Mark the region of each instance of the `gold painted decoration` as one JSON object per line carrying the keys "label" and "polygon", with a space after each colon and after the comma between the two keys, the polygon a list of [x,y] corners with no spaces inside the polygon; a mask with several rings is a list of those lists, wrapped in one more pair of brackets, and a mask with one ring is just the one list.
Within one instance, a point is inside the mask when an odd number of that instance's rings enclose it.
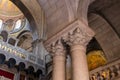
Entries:
{"label": "gold painted decoration", "polygon": [[96,51],[92,51],[88,53],[87,58],[89,70],[92,70],[98,67],[105,65],[107,61],[103,54],[103,51],[99,50],[94,50]]}
{"label": "gold painted decoration", "polygon": [[3,16],[8,16],[8,17],[12,16],[10,17],[14,16],[18,16],[22,14],[22,12],[15,6],[17,5],[15,5],[9,0],[0,0],[0,15]]}

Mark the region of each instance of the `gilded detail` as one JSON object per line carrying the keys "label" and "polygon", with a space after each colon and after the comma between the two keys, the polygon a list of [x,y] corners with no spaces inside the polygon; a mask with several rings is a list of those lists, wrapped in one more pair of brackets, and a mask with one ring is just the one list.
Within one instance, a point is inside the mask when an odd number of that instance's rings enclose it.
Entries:
{"label": "gilded detail", "polygon": [[98,67],[105,65],[107,62],[106,58],[104,56],[102,51],[100,50],[96,51],[92,51],[88,53],[87,57],[89,70],[92,70]]}

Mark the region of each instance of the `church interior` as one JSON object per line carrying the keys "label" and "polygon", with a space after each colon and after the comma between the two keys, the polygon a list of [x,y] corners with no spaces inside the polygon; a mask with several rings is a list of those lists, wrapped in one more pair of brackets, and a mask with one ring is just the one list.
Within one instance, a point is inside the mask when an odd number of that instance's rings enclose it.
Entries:
{"label": "church interior", "polygon": [[0,0],[0,80],[120,80],[120,52],[119,54],[120,48],[120,24],[119,19],[120,21],[120,0]]}

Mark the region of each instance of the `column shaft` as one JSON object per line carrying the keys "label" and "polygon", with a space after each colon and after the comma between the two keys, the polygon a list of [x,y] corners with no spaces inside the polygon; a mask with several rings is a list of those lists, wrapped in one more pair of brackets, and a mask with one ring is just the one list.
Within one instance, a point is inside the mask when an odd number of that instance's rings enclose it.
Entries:
{"label": "column shaft", "polygon": [[83,47],[85,46],[77,45],[73,45],[75,46],[71,46],[71,51],[70,55],[71,53],[72,65],[72,80],[89,80],[89,73],[87,64],[86,55],[86,48]]}
{"label": "column shaft", "polygon": [[65,57],[63,56],[55,56],[53,59],[53,80],[65,80]]}
{"label": "column shaft", "polygon": [[56,43],[51,45],[51,49],[50,50],[51,54],[53,54],[53,67],[52,80],[65,80],[66,76],[65,78],[65,71],[66,73],[65,69],[66,65],[65,66],[66,62],[66,56],[64,47],[61,41],[59,40],[56,42],[54,42]]}

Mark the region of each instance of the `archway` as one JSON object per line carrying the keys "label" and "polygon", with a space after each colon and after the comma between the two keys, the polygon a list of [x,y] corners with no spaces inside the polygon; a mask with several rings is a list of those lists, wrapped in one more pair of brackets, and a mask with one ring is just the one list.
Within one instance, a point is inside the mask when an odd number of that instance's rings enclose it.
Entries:
{"label": "archway", "polygon": [[[100,44],[102,48],[105,53],[105,57],[106,56],[108,61],[111,61],[117,58],[118,57],[117,53],[119,52],[119,48],[116,47],[115,49],[113,45],[116,41],[119,43],[119,38],[114,30],[111,26],[104,18],[105,17],[103,17],[98,14],[94,13],[90,13],[88,16],[89,24],[91,28],[95,31],[96,35],[95,37]],[[116,49],[115,51],[113,50]]]}
{"label": "archway", "polygon": [[25,31],[18,36],[19,41],[17,45],[18,46],[30,52],[32,52],[32,48],[33,36],[31,32],[29,31]]}
{"label": "archway", "polygon": [[39,38],[44,38],[45,36],[44,32],[45,30],[44,31],[45,27],[44,29],[45,25],[45,20],[44,16],[45,18],[44,13],[37,1],[35,0],[29,1],[31,0],[11,0],[23,13],[28,20],[32,28],[34,34],[35,33],[36,35],[36,31],[39,36],[38,38],[41,39]]}

